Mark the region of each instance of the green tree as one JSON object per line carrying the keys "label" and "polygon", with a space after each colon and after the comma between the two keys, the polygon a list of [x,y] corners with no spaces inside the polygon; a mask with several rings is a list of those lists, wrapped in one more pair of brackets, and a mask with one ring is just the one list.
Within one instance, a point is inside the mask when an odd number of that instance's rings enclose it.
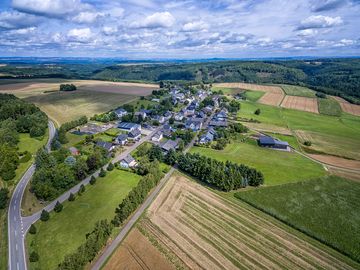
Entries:
{"label": "green tree", "polygon": [[42,210],[40,218],[40,220],[45,222],[49,220],[50,216],[49,212],[44,209],[45,210]]}
{"label": "green tree", "polygon": [[29,233],[32,234],[36,234],[37,233],[37,229],[35,225],[33,224],[32,223],[29,229]]}
{"label": "green tree", "polygon": [[5,209],[6,206],[8,201],[9,197],[8,198],[9,190],[6,188],[1,188],[0,191],[0,209]]}
{"label": "green tree", "polygon": [[74,201],[75,199],[75,195],[72,193],[70,193],[68,200],[69,201]]}
{"label": "green tree", "polygon": [[259,108],[255,110],[254,114],[256,115],[260,115],[261,111]]}
{"label": "green tree", "polygon": [[58,201],[57,200],[55,207],[54,206],[54,211],[58,213],[62,211],[63,207],[63,205]]}
{"label": "green tree", "polygon": [[30,253],[29,260],[31,262],[37,262],[39,260],[39,256],[37,252],[33,251]]}
{"label": "green tree", "polygon": [[113,162],[112,164],[111,161],[107,167],[107,171],[112,171],[114,168]]}
{"label": "green tree", "polygon": [[89,182],[92,186],[93,185],[96,183],[96,178],[93,176],[91,176],[91,178]]}
{"label": "green tree", "polygon": [[99,174],[100,177],[105,177],[106,176],[106,172],[102,167]]}

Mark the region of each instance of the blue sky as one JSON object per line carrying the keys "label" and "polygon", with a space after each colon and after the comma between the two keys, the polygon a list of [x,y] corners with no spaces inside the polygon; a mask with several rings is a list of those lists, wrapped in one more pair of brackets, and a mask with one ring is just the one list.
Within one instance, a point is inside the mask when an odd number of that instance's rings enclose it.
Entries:
{"label": "blue sky", "polygon": [[0,56],[71,56],[94,57],[123,57],[133,59],[172,58],[208,58],[217,57],[234,58],[257,57],[318,56],[360,56],[360,0],[294,0],[290,1],[272,0],[249,0],[245,1],[227,0],[180,0],[176,1],[150,0],[0,0]]}

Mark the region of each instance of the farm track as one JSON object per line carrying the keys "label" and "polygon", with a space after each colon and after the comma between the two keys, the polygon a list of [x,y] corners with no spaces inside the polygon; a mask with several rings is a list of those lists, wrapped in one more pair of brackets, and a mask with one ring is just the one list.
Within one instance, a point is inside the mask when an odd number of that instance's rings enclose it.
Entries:
{"label": "farm track", "polygon": [[177,175],[172,177],[148,210],[147,217],[142,222],[143,228],[153,235],[157,240],[178,256],[185,265],[192,269],[323,269],[353,269],[353,268],[320,248],[288,232],[269,219],[258,215],[246,207],[226,200],[198,184],[188,180],[182,176]]}

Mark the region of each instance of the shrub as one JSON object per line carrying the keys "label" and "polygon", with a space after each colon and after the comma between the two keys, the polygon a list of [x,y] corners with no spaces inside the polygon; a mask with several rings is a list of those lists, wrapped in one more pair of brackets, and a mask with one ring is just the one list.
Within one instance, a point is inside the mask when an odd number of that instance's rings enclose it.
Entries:
{"label": "shrub", "polygon": [[29,229],[29,233],[32,234],[36,234],[37,233],[37,229],[34,224],[31,224],[30,228]]}
{"label": "shrub", "polygon": [[312,145],[311,141],[304,141],[303,145],[304,143],[304,145],[309,147],[310,146]]}
{"label": "shrub", "polygon": [[9,198],[8,196],[9,190],[6,188],[1,188],[0,191],[0,209],[5,209],[6,206]]}
{"label": "shrub", "polygon": [[29,261],[32,262],[37,262],[39,260],[39,256],[37,252],[33,251],[33,253],[32,251],[29,257]]}
{"label": "shrub", "polygon": [[68,200],[69,201],[74,201],[75,199],[75,195],[72,193],[70,193]]}
{"label": "shrub", "polygon": [[91,178],[89,182],[92,186],[93,185],[96,183],[96,178],[93,176],[91,176]]}
{"label": "shrub", "polygon": [[102,167],[99,174],[100,177],[105,177],[106,176],[106,172]]}
{"label": "shrub", "polygon": [[50,216],[48,211],[44,210],[42,210],[40,218],[40,220],[45,222],[49,220]]}
{"label": "shrub", "polygon": [[82,184],[79,189],[78,194],[80,195],[85,192],[85,186]]}
{"label": "shrub", "polygon": [[256,109],[254,113],[256,115],[260,115],[261,111],[260,109]]}
{"label": "shrub", "polygon": [[109,163],[109,165],[107,167],[107,171],[111,171],[115,168],[114,167],[113,163]]}
{"label": "shrub", "polygon": [[54,206],[54,211],[58,213],[62,211],[63,207],[63,205],[58,201],[57,200],[55,207]]}

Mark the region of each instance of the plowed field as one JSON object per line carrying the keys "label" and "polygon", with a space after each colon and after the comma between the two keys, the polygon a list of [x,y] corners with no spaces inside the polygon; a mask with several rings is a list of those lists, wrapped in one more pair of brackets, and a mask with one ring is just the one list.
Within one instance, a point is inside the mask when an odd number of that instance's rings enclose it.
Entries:
{"label": "plowed field", "polygon": [[285,97],[282,103],[281,102],[281,107],[298,110],[302,111],[315,113],[319,113],[317,100],[316,98],[312,98],[295,96],[285,96]]}
{"label": "plowed field", "polygon": [[342,110],[347,113],[355,115],[360,116],[360,105],[358,105],[352,104],[345,100],[340,97],[332,97],[335,99],[339,102],[340,105]]}

